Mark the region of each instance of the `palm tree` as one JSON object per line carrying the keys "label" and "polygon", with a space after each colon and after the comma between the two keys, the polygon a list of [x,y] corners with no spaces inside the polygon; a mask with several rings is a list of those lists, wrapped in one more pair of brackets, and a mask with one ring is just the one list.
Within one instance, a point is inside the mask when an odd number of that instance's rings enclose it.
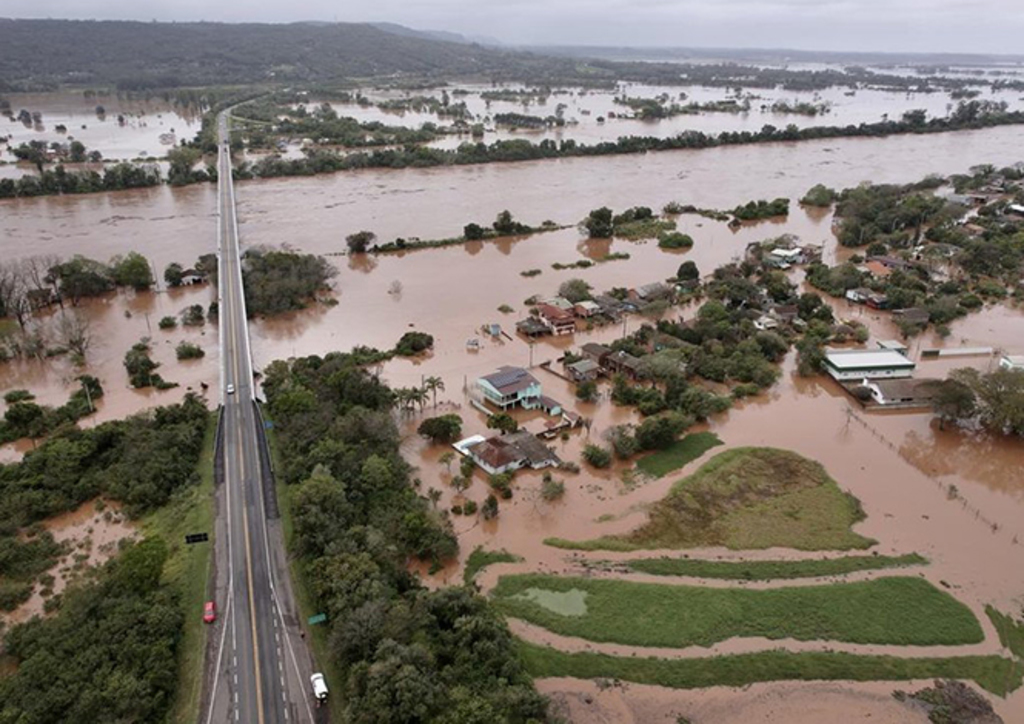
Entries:
{"label": "palm tree", "polygon": [[431,392],[433,397],[433,406],[436,410],[436,397],[437,391],[445,391],[445,385],[443,379],[437,376],[429,376],[423,382],[423,390]]}
{"label": "palm tree", "polygon": [[411,388],[408,392],[409,395],[410,407],[419,404],[421,413],[427,399],[427,394],[424,389],[416,388]]}

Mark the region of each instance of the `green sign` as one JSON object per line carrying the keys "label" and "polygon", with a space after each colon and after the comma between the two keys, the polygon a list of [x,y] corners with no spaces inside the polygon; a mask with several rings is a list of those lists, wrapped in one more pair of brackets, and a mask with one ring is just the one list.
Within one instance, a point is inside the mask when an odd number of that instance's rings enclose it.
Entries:
{"label": "green sign", "polygon": [[321,613],[308,618],[308,625],[313,625],[320,624],[326,622],[326,614]]}

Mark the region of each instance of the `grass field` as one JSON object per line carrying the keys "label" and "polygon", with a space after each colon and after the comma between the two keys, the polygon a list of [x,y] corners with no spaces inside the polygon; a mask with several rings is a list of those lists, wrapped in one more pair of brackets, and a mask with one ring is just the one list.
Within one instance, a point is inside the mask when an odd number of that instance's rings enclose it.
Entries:
{"label": "grass field", "polygon": [[[203,605],[208,595],[208,584],[214,541],[214,494],[213,465],[216,413],[212,413],[205,437],[203,450],[199,461],[200,485],[183,489],[165,506],[142,519],[140,526],[145,536],[159,536],[167,542],[171,552],[163,571],[164,582],[178,592],[186,616],[179,658],[177,692],[167,719],[174,724],[192,724],[199,720],[199,707],[201,695],[207,629],[202,621]],[[184,544],[185,533],[208,532],[211,538],[208,543],[189,545]]]}
{"label": "grass field", "polygon": [[[707,646],[734,637],[835,641],[865,644],[921,645],[955,645],[982,642],[983,632],[976,618],[967,607],[921,578],[891,577],[862,582],[760,590],[666,585],[530,574],[502,576],[492,594],[503,613],[537,624],[556,633],[601,642],[664,647]],[[578,597],[585,592],[583,615],[563,615],[557,605],[559,595]],[[545,606],[545,595],[555,603]]]}
{"label": "grass field", "polygon": [[714,447],[724,443],[713,432],[700,432],[690,434],[677,441],[669,448],[652,453],[641,458],[637,461],[636,466],[639,471],[656,478],[662,477],[683,467],[690,462],[697,459]]}
{"label": "grass field", "polygon": [[895,557],[878,555],[850,556],[839,558],[796,561],[748,561],[736,562],[673,558],[666,557],[625,561],[626,565],[636,571],[655,575],[744,580],[760,580],[789,579],[841,575],[867,570],[887,569],[928,564],[928,560],[914,553]]}
{"label": "grass field", "polygon": [[463,575],[464,583],[468,584],[472,582],[477,574],[484,568],[495,563],[510,562],[519,562],[523,560],[522,557],[509,553],[505,550],[495,551],[485,551],[481,546],[477,546],[471,553],[467,560]]}
{"label": "grass field", "polygon": [[840,489],[820,464],[790,451],[768,448],[736,448],[718,454],[691,475],[675,483],[667,496],[653,506],[647,522],[628,534],[578,542],[561,539],[547,539],[545,543],[559,547],[589,550],[625,550],[722,546],[737,550],[785,547],[803,550],[844,550],[869,548],[877,542],[852,532],[851,526],[865,517],[858,500]]}
{"label": "grass field", "polygon": [[985,608],[986,614],[996,629],[1001,644],[1008,649],[1018,658],[1024,660],[1024,621],[1016,620],[1010,616],[1003,614],[988,604]]}
{"label": "grass field", "polygon": [[568,653],[520,641],[521,653],[530,673],[535,677],[610,678],[677,688],[702,688],[716,686],[742,687],[756,682],[790,680],[894,681],[916,679],[946,678],[971,680],[994,695],[1004,696],[1021,685],[1024,665],[999,656],[976,656],[933,658],[903,658],[888,656],[863,656],[834,652],[799,652],[772,651],[752,654],[676,660],[616,657],[592,653]]}

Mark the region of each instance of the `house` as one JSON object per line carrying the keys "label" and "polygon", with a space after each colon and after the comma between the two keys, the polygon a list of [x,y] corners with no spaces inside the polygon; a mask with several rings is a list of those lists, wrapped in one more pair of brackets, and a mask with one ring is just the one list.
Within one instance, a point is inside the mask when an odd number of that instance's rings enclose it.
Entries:
{"label": "house", "polygon": [[1024,216],[1024,205],[1015,203],[1007,206],[1006,209],[1006,213],[1019,216]]}
{"label": "house", "polygon": [[204,283],[208,280],[206,274],[195,269],[190,268],[182,271],[181,286],[187,286]]}
{"label": "house", "polygon": [[574,304],[563,297],[558,296],[546,300],[542,303],[556,307],[564,311],[572,311],[574,308]]}
{"label": "house", "polygon": [[865,287],[850,289],[846,291],[845,296],[846,300],[854,303],[863,304],[867,301],[868,296],[872,294],[872,290]]}
{"label": "house", "polygon": [[910,268],[915,265],[904,259],[897,257],[880,255],[878,256],[868,256],[866,263],[877,262],[890,270],[904,270]]}
{"label": "house", "polygon": [[629,291],[629,298],[638,301],[647,303],[661,299],[666,299],[672,296],[672,288],[666,284],[660,282],[650,283]]}
{"label": "house", "polygon": [[879,261],[868,261],[864,266],[864,270],[876,278],[880,279],[884,279],[891,275],[892,269]]}
{"label": "house", "polygon": [[845,350],[826,348],[824,365],[827,373],[838,381],[889,378],[903,378],[911,376],[915,367],[915,363],[896,351],[886,349],[866,350],[861,349]]}
{"label": "house", "polygon": [[755,328],[761,331],[765,331],[775,329],[779,326],[779,322],[771,316],[763,315],[753,322]]}
{"label": "house", "polygon": [[538,318],[550,331],[553,335],[573,334],[576,330],[575,316],[570,312],[549,304],[541,304],[537,306]]}
{"label": "house", "polygon": [[927,325],[930,319],[930,314],[925,308],[908,308],[901,310],[896,310],[893,314],[902,321],[912,324],[921,325]]}
{"label": "house", "polygon": [[565,366],[571,379],[578,383],[596,380],[602,368],[597,361],[586,357],[578,361]]}
{"label": "house", "polygon": [[526,369],[504,365],[496,372],[477,379],[476,386],[484,401],[494,407],[503,410],[519,407],[526,409],[534,409],[539,406],[539,400],[541,396],[541,384]]}
{"label": "house", "polygon": [[878,405],[885,407],[929,407],[936,394],[936,384],[940,380],[932,379],[881,379],[872,381],[865,380],[862,385],[870,390],[872,400]]}
{"label": "house", "polygon": [[802,249],[796,248],[774,248],[765,257],[765,264],[781,269],[787,269],[796,264],[800,264],[804,262],[804,255]]}
{"label": "house", "polygon": [[586,343],[581,348],[581,353],[584,358],[590,359],[596,362],[600,365],[604,365],[606,359],[613,351],[606,346],[595,343]]}
{"label": "house", "polygon": [[1014,371],[1024,371],[1024,355],[1003,355],[999,363],[999,367],[1002,369]]}
{"label": "house", "polygon": [[799,317],[799,308],[795,305],[784,305],[776,304],[771,306],[767,314],[782,323],[791,323]]}
{"label": "house", "polygon": [[559,465],[560,460],[554,452],[530,432],[522,430],[514,433],[491,437],[475,443],[466,448],[467,453],[482,469],[491,474],[499,474],[513,471],[525,467],[537,469]]}
{"label": "house", "polygon": [[885,294],[876,292],[871,292],[867,297],[864,303],[870,308],[880,310],[887,309],[889,305],[887,296]]}
{"label": "house", "polygon": [[517,331],[522,334],[529,337],[534,337],[549,334],[552,332],[546,324],[544,324],[538,317],[530,316],[516,323],[516,327]]}
{"label": "house", "polygon": [[601,307],[595,302],[588,300],[584,300],[574,305],[573,310],[578,317],[585,318],[593,317],[601,312]]}
{"label": "house", "polygon": [[621,374],[635,380],[640,376],[641,359],[621,350],[607,356],[604,363],[604,367],[612,374]]}
{"label": "house", "polygon": [[616,321],[626,310],[622,301],[608,294],[603,294],[595,297],[594,301],[598,304],[601,309],[601,313]]}
{"label": "house", "polygon": [[909,350],[907,345],[897,340],[878,340],[877,343],[878,348],[897,352],[906,356]]}

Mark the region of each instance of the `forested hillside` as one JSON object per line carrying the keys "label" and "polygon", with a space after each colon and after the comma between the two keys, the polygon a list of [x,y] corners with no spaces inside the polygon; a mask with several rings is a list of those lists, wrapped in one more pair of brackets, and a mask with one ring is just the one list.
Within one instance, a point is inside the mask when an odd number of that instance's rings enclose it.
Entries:
{"label": "forested hillside", "polygon": [[506,76],[525,71],[538,62],[572,70],[576,62],[568,59],[553,61],[525,53],[507,52],[464,43],[440,41],[387,32],[368,24],[289,24],[153,23],[109,21],[27,20],[0,19],[0,90],[44,89],[61,83],[98,87],[115,85],[125,90],[192,85],[216,85],[270,81],[313,81],[409,73],[426,75],[479,74]]}

